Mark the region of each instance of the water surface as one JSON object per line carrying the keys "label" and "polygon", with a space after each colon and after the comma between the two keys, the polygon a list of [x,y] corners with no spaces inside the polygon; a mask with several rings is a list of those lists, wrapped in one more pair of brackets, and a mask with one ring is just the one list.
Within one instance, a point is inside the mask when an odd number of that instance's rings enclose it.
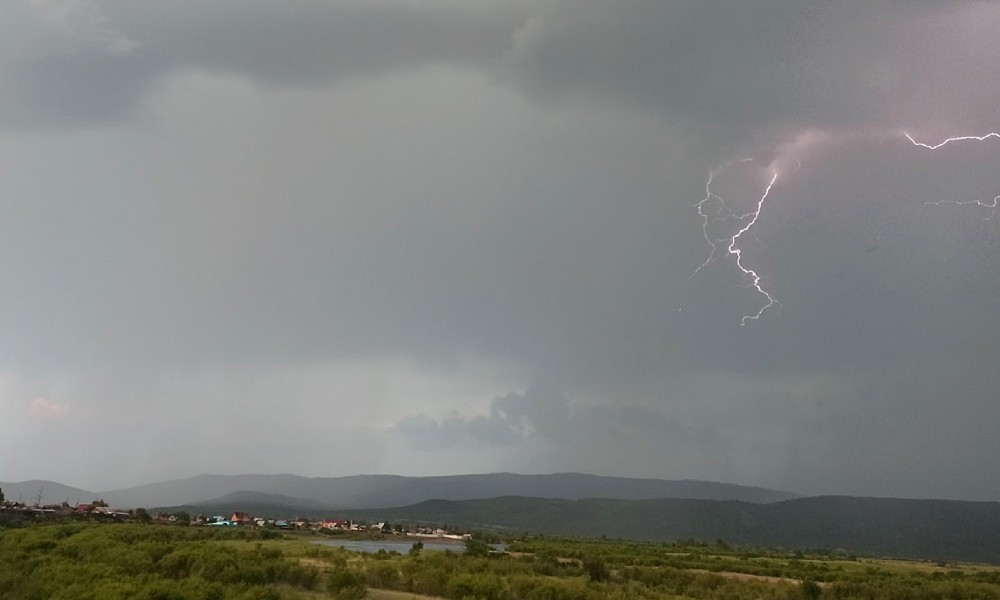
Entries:
{"label": "water surface", "polygon": [[460,542],[445,542],[433,539],[418,539],[408,538],[404,540],[361,540],[341,539],[319,540],[313,543],[327,546],[340,547],[356,552],[375,553],[382,549],[387,552],[394,551],[405,554],[410,550],[416,541],[422,541],[426,550],[448,550],[458,553],[464,552],[464,544]]}

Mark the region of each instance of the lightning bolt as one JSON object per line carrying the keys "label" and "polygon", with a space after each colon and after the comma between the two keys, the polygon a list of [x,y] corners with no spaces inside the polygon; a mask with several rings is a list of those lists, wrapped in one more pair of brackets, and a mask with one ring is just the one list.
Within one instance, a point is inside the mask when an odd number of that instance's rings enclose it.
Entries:
{"label": "lightning bolt", "polygon": [[[903,134],[914,146],[931,150],[937,150],[949,144],[961,142],[984,142],[992,138],[1000,139],[1000,133],[996,132],[990,132],[980,136],[965,136],[951,137],[935,144],[930,144],[919,142],[911,136],[908,132],[904,131]],[[991,201],[976,200],[966,201],[944,200],[925,202],[925,205],[939,205],[977,206],[990,209],[990,213],[983,220],[990,221],[995,215],[1000,199],[1000,195],[996,195]]]}
{"label": "lightning bolt", "polygon": [[[738,245],[740,238],[756,224],[761,214],[765,202],[778,178],[778,169],[771,168],[771,177],[753,210],[741,215],[732,210],[720,196],[712,191],[712,184],[720,172],[736,162],[749,162],[754,159],[744,159],[724,163],[710,172],[706,182],[704,198],[696,204],[702,222],[703,236],[712,248],[710,256],[691,273],[691,278],[719,257],[719,249],[724,247],[727,254],[735,257],[735,263],[749,283],[765,300],[760,309],[754,314],[745,315],[739,324],[744,327],[749,320],[758,320],[766,310],[781,303],[761,284],[761,276],[753,269],[744,264],[742,250]],[[713,238],[709,232],[710,224],[722,219],[745,222],[734,235],[721,238]],[[719,206],[711,212],[706,212],[706,207],[716,202]]]}
{"label": "lightning bolt", "polygon": [[[705,186],[705,196],[695,205],[701,219],[704,239],[712,247],[709,256],[694,270],[689,279],[716,260],[726,256],[734,257],[734,262],[742,275],[763,299],[763,303],[756,313],[744,315],[740,323],[741,327],[752,321],[759,320],[767,309],[782,305],[765,287],[757,270],[745,264],[740,239],[756,225],[781,171],[790,170],[789,177],[796,174],[802,166],[802,161],[796,154],[819,149],[831,143],[875,139],[897,138],[901,133],[913,146],[931,151],[939,150],[950,144],[974,142],[982,143],[992,139],[1000,140],[1000,132],[989,132],[983,135],[971,135],[951,137],[932,144],[918,141],[906,131],[879,130],[875,131],[833,134],[820,131],[806,131],[797,138],[775,148],[777,157],[770,165],[770,179],[758,199],[753,210],[740,215],[729,206],[721,196],[713,191],[712,186],[718,176],[726,169],[738,163],[753,162],[752,158],[727,161],[710,171]],[[999,194],[989,201],[977,200],[968,201],[944,200],[926,202],[927,205],[945,205],[976,206],[990,209],[990,214],[984,219],[990,221],[996,213],[1000,199]],[[735,234],[722,237],[714,237],[710,232],[711,226],[722,221],[731,221],[742,224]]]}
{"label": "lightning bolt", "polygon": [[737,245],[739,238],[751,228],[758,220],[765,201],[769,195],[778,177],[778,170],[772,170],[772,176],[757,204],[756,208],[750,221],[734,235],[731,242],[727,248],[729,254],[735,255],[737,267],[747,276],[751,278],[753,287],[768,300],[755,315],[745,315],[741,320],[741,327],[746,325],[747,320],[758,320],[767,309],[778,303],[772,295],[761,286],[759,274],[754,270],[743,265],[742,258],[742,251]]}
{"label": "lightning bolt", "polygon": [[[719,244],[732,242],[732,238],[711,238],[709,232],[709,228],[712,223],[720,219],[719,215],[725,214],[724,219],[741,220],[750,216],[749,214],[738,216],[726,203],[723,199],[712,191],[711,187],[716,177],[725,169],[735,163],[748,162],[754,160],[747,158],[724,163],[709,172],[705,187],[705,197],[695,205],[702,220],[703,236],[712,248],[711,252],[708,258],[696,268],[689,278],[694,277],[704,268],[716,260]],[[719,205],[714,211],[714,215],[704,211],[706,206],[714,201]]]}
{"label": "lightning bolt", "polygon": [[931,150],[936,150],[951,143],[966,141],[975,141],[982,142],[992,138],[1000,138],[1000,133],[995,132],[991,132],[981,136],[961,136],[948,138],[936,144],[929,144],[916,141],[908,132],[904,131],[903,134],[913,145]]}

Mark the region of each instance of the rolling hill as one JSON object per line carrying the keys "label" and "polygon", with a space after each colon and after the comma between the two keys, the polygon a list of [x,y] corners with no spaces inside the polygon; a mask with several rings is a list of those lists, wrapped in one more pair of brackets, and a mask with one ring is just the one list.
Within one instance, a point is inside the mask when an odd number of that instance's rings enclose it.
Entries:
{"label": "rolling hill", "polygon": [[330,508],[379,508],[407,505],[431,499],[461,500],[505,496],[534,496],[569,499],[596,498],[643,499],[662,498],[692,498],[766,503],[795,498],[795,494],[771,489],[705,481],[622,478],[570,473],[531,475],[497,473],[430,477],[407,477],[392,475],[365,475],[331,478],[310,478],[293,475],[206,475],[99,493],[112,505],[125,507],[189,505],[208,502],[226,495],[245,491],[280,495],[315,503]]}
{"label": "rolling hill", "polygon": [[27,504],[35,504],[40,494],[41,504],[58,504],[65,501],[75,505],[77,503],[88,503],[101,497],[89,491],[46,480],[31,480],[19,482],[0,482],[0,488],[8,501],[21,501]]}
{"label": "rolling hill", "polygon": [[338,514],[346,518],[412,522],[443,523],[470,528],[483,528],[554,535],[617,538],[652,541],[671,541],[691,538],[712,543],[720,539],[730,543],[802,549],[840,549],[855,553],[904,557],[1000,563],[1000,503],[828,496],[804,498],[768,504],[687,499],[622,500],[612,499],[570,500],[516,497],[461,501],[433,500],[395,509],[344,511]]}
{"label": "rolling hill", "polygon": [[1000,562],[1000,503],[832,496],[797,498],[787,492],[710,482],[617,478],[578,474],[522,475],[503,473],[420,478],[384,475],[331,478],[309,478],[292,475],[201,476],[122,490],[97,493],[48,481],[38,480],[0,484],[8,499],[33,503],[41,490],[43,503],[86,502],[102,497],[115,506],[177,507],[204,514],[240,510],[275,516],[333,516],[358,519],[452,524],[468,528],[492,528],[517,532],[659,541],[692,538],[711,542],[720,539],[731,543],[798,548],[842,548],[849,552],[923,558]]}

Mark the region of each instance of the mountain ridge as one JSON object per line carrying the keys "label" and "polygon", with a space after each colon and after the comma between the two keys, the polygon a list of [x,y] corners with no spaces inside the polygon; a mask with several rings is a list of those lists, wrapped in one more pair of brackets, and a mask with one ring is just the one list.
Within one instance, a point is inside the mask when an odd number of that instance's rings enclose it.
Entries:
{"label": "mountain ridge", "polygon": [[[76,496],[85,502],[100,497],[114,506],[126,508],[135,507],[190,505],[207,502],[237,492],[253,492],[283,496],[303,502],[317,503],[330,508],[381,508],[407,505],[434,498],[459,500],[505,496],[539,496],[570,499],[598,497],[630,499],[673,497],[747,501],[761,503],[773,502],[798,497],[795,493],[761,487],[688,479],[679,480],[601,476],[580,473],[527,474],[507,473],[491,473],[418,477],[395,475],[357,475],[341,477],[306,477],[292,474],[198,475],[187,478],[163,481],[126,488],[95,492],[68,487],[72,501]],[[50,494],[46,490],[42,502],[64,501],[65,493]],[[0,483],[0,487],[11,486],[23,491],[21,484]],[[37,489],[31,489],[32,498]]]}
{"label": "mountain ridge", "polygon": [[33,505],[41,495],[41,504],[58,504],[64,502],[74,504],[78,502],[87,503],[101,497],[90,491],[53,481],[35,479],[17,482],[0,482],[0,490],[2,490],[7,501],[18,501]]}
{"label": "mountain ridge", "polygon": [[1000,564],[1000,502],[823,496],[799,498],[766,504],[692,499],[645,499],[641,500],[595,499],[568,500],[509,496],[482,500],[430,500],[410,506],[389,509],[342,511],[341,518],[449,524],[472,529],[482,528],[506,530],[512,532],[594,538],[602,536],[634,540],[661,542],[694,539],[710,543],[720,539],[728,543],[807,550],[823,549],[875,555],[938,560],[945,559]]}
{"label": "mountain ridge", "polygon": [[591,497],[605,497],[629,499],[672,497],[770,502],[799,497],[789,492],[742,485],[704,481],[627,478],[571,473],[532,475],[509,473],[480,474],[416,477],[393,475],[360,475],[331,478],[309,478],[290,474],[278,475],[200,476],[103,493],[109,503],[124,506],[175,505],[198,503],[238,491],[252,491],[282,495],[323,504],[331,508],[380,508],[412,504],[427,499],[439,498],[459,500],[512,495],[531,495],[572,499]]}
{"label": "mountain ridge", "polygon": [[832,496],[805,497],[764,504],[745,502],[674,498],[629,500],[601,498],[573,499],[503,496],[494,498],[465,500],[432,499],[401,507],[309,511],[277,506],[252,506],[249,498],[220,499],[221,504],[164,508],[166,512],[216,510],[215,514],[236,510],[260,511],[261,516],[281,517],[336,518],[364,521],[430,525],[445,524],[463,529],[500,531],[515,535],[534,534],[588,538],[606,537],[638,541],[663,542],[691,539],[713,544],[719,540],[732,544],[803,550],[814,550],[928,560],[954,560],[1000,564],[1000,502]]}

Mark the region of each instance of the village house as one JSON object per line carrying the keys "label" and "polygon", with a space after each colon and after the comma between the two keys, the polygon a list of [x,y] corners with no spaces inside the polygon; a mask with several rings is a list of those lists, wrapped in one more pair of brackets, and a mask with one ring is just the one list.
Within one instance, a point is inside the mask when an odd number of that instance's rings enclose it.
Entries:
{"label": "village house", "polygon": [[319,527],[330,530],[350,530],[350,522],[345,520],[329,520],[325,519],[319,522]]}
{"label": "village house", "polygon": [[250,525],[254,523],[253,519],[248,513],[238,511],[233,513],[229,520],[234,523],[240,525]]}

